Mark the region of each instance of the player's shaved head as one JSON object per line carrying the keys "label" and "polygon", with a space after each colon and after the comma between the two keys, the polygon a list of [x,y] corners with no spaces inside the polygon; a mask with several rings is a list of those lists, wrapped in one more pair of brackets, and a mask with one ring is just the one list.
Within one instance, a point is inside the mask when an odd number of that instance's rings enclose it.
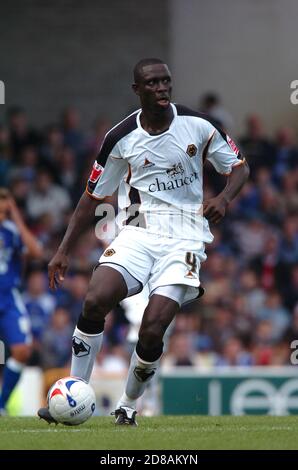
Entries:
{"label": "player's shaved head", "polygon": [[139,83],[141,81],[143,73],[143,68],[149,65],[160,64],[164,64],[166,65],[164,61],[160,59],[156,58],[144,58],[146,59],[141,59],[135,66],[133,71],[134,77],[134,81],[135,83]]}

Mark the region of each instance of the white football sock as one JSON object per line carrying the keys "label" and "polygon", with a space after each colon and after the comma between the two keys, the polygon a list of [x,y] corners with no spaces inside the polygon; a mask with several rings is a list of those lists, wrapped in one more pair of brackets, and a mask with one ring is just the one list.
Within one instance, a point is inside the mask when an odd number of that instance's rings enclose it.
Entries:
{"label": "white football sock", "polygon": [[117,408],[123,406],[127,406],[135,409],[137,400],[144,392],[147,386],[147,385],[154,375],[157,368],[159,364],[160,358],[152,363],[144,361],[138,357],[136,351],[134,351],[131,358],[126,385],[124,393],[120,399],[117,404]]}
{"label": "white football sock", "polygon": [[96,356],[100,349],[102,344],[103,336],[103,332],[96,334],[88,334],[81,332],[76,326],[74,333],[72,341],[72,352],[71,371],[71,375],[84,379],[87,382],[89,382]]}

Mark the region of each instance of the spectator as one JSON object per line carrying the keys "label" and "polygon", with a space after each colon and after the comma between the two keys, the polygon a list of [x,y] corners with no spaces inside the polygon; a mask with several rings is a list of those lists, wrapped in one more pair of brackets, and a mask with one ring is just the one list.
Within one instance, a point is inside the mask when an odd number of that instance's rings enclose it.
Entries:
{"label": "spectator", "polygon": [[64,145],[71,148],[78,159],[81,157],[85,149],[86,144],[84,135],[80,129],[80,115],[79,110],[73,107],[69,107],[64,110],[62,117],[62,125],[64,137]]}
{"label": "spectator", "polygon": [[70,207],[71,201],[68,192],[63,188],[53,183],[52,174],[45,169],[40,169],[37,174],[36,182],[33,188],[30,192],[27,201],[27,211],[31,219],[35,220],[42,215],[47,214],[51,216],[52,222],[52,231],[57,230],[61,228],[63,223],[63,215]]}
{"label": "spectator", "polygon": [[7,128],[0,124],[0,187],[5,187],[8,185],[9,173],[11,166],[11,159],[10,136]]}
{"label": "spectator", "polygon": [[253,357],[249,352],[245,350],[244,346],[239,338],[234,336],[228,339],[224,345],[222,349],[222,353],[218,357],[216,361],[216,366],[249,366],[253,365]]}
{"label": "spectator", "polygon": [[273,170],[273,174],[275,179],[278,184],[281,180],[286,173],[294,169],[298,164],[298,149],[296,144],[295,133],[293,129],[289,127],[282,127],[277,131],[276,140],[276,151],[275,164]]}
{"label": "spectator", "polygon": [[15,163],[19,162],[20,155],[25,146],[35,146],[37,147],[40,143],[40,136],[35,129],[29,129],[28,122],[28,118],[26,113],[24,109],[20,107],[13,107],[8,110],[8,122],[10,131],[11,139],[12,156]]}
{"label": "spectator", "polygon": [[285,219],[283,226],[283,230],[282,237],[280,245],[280,261],[286,264],[290,265],[298,262],[298,220],[297,216],[290,216]]}
{"label": "spectator", "polygon": [[273,143],[272,145],[264,132],[263,128],[263,124],[260,117],[255,114],[248,116],[246,123],[246,134],[240,138],[240,146],[243,153],[246,157],[250,167],[252,180],[255,176],[257,169],[264,166],[270,168],[274,165],[274,156],[275,152]]}
{"label": "spectator", "polygon": [[73,327],[70,320],[70,316],[67,310],[61,307],[57,307],[52,316],[50,323],[43,336],[42,341],[42,364],[44,369],[57,368],[61,368],[66,366],[70,359],[71,351],[71,340],[73,331]]}
{"label": "spectator", "polygon": [[230,113],[223,107],[219,95],[213,92],[209,92],[202,96],[201,101],[199,105],[199,110],[202,112],[207,114],[218,122],[222,128],[228,132],[232,132],[234,125],[234,120]]}
{"label": "spectator", "polygon": [[271,322],[272,327],[271,338],[274,343],[282,339],[284,333],[289,326],[290,322],[290,317],[289,313],[286,308],[282,305],[280,293],[277,291],[272,289],[268,294],[263,308],[260,309],[257,315],[260,320],[267,320]]}
{"label": "spectator", "polygon": [[31,358],[31,364],[40,364],[41,360],[40,356],[42,347],[41,342],[44,333],[51,319],[56,304],[54,296],[48,293],[47,284],[47,280],[44,272],[40,270],[34,270],[28,275],[27,282],[27,288],[23,295],[23,299],[30,317],[31,325],[31,330],[33,338],[33,354]]}

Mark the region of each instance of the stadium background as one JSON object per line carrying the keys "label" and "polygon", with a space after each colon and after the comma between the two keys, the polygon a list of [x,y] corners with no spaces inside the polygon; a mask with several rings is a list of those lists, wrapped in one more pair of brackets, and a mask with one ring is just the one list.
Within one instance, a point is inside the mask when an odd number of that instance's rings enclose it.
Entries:
{"label": "stadium background", "polygon": [[[207,292],[201,301],[179,314],[171,333],[163,363],[164,373],[163,412],[182,412],[242,412],[246,405],[232,405],[229,401],[241,373],[243,378],[263,379],[262,384],[247,382],[247,394],[254,392],[254,410],[281,414],[289,412],[285,396],[297,395],[298,387],[290,357],[292,353],[291,342],[298,338],[298,228],[297,107],[290,102],[291,82],[298,78],[295,46],[298,34],[295,25],[298,7],[294,0],[284,2],[264,0],[213,1],[175,0],[146,2],[130,1],[88,1],[83,4],[75,0],[43,2],[29,0],[21,4],[13,0],[1,6],[0,29],[0,79],[5,83],[5,105],[0,105],[0,185],[10,187],[30,227],[44,245],[44,261],[27,265],[24,274],[23,295],[32,319],[35,349],[29,372],[15,401],[15,412],[34,411],[36,400],[29,407],[25,381],[35,381],[35,400],[43,387],[41,370],[45,372],[46,388],[69,362],[71,333],[82,304],[91,271],[103,248],[92,229],[80,239],[71,259],[71,268],[63,289],[54,294],[48,291],[45,274],[47,262],[57,247],[73,209],[85,185],[86,179],[105,131],[138,105],[130,89],[132,67],[138,59],[148,56],[162,57],[171,67],[174,80],[174,100],[204,111],[211,102],[201,97],[216,93],[222,101],[207,110],[219,119],[239,144],[251,167],[251,180],[231,207],[225,221],[213,230],[215,241],[208,249],[208,259],[202,270],[202,280]],[[100,390],[100,411],[111,409],[112,390],[119,392],[131,348],[126,340],[129,324],[122,309],[110,313],[106,329],[105,344],[96,368],[95,382],[103,384]],[[194,382],[189,384],[190,407],[184,410],[183,389],[173,397],[167,390],[179,390],[180,383],[186,384],[185,374],[193,379],[199,372],[208,383]],[[224,182],[206,166],[205,194],[215,194]],[[150,396],[145,406],[147,412],[157,412],[159,404]],[[213,403],[202,403],[203,388]],[[219,396],[224,394],[228,403],[219,407]],[[219,381],[219,377],[237,382],[234,386]],[[298,412],[298,405],[292,401],[292,412]],[[277,403],[269,402],[273,393]],[[242,368],[231,371],[225,367]]]}

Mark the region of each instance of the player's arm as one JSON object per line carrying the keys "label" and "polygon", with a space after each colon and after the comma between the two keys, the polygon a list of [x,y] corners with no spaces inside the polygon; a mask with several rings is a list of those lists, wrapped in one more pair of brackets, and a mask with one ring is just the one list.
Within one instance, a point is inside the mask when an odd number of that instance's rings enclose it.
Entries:
{"label": "player's arm", "polygon": [[56,253],[49,263],[48,266],[48,270],[49,284],[51,289],[55,289],[56,284],[63,282],[68,265],[68,256],[71,250],[72,250],[80,235],[91,225],[95,215],[95,210],[99,201],[93,199],[85,192],[81,197],[71,218],[65,234],[61,243]]}
{"label": "player's arm", "polygon": [[22,242],[26,250],[26,254],[31,257],[37,258],[41,258],[43,254],[42,247],[38,240],[36,238],[31,232],[26,225],[20,212],[13,198],[10,196],[8,207],[11,218],[16,225],[19,231]]}
{"label": "player's arm", "polygon": [[203,202],[203,214],[210,222],[217,223],[224,217],[227,208],[229,204],[237,195],[247,180],[249,175],[249,168],[247,162],[241,155],[237,147],[230,137],[220,130],[221,129],[213,129],[206,144],[206,154],[207,158],[213,165],[218,172],[227,176],[227,183],[223,191],[216,196]]}
{"label": "player's arm", "polygon": [[91,225],[94,219],[96,207],[103,201],[106,196],[112,195],[117,188],[127,168],[127,163],[118,156],[115,146],[113,147],[108,136],[104,142],[98,157],[94,164],[88,180],[85,193],[82,196],[72,216],[63,239],[55,255],[50,262],[48,266],[49,287],[54,290],[58,283],[63,282],[68,265],[68,255],[78,240],[79,236]]}
{"label": "player's arm", "polygon": [[243,161],[243,164],[237,165],[233,168],[231,172],[227,178],[227,183],[225,187],[222,192],[215,197],[208,200],[204,201],[203,206],[203,214],[210,222],[217,223],[225,216],[226,210],[230,202],[235,198],[242,188],[247,180],[249,175],[249,168],[246,161]]}

